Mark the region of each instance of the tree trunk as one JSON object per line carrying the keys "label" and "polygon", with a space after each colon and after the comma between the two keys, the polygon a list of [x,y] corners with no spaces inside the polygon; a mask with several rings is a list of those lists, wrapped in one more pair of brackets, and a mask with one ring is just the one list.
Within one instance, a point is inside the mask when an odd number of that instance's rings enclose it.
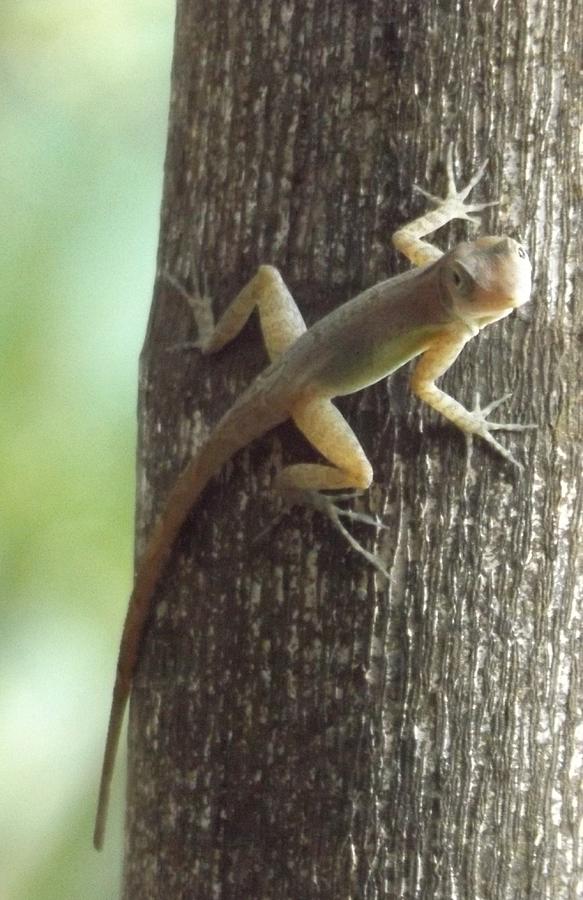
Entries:
{"label": "tree trunk", "polygon": [[[290,424],[243,450],[209,486],[181,536],[159,591],[136,678],[131,710],[129,802],[124,890],[125,898],[291,898],[546,898],[575,900],[581,870],[581,611],[575,595],[576,530],[581,510],[580,419],[575,406],[578,366],[573,275],[576,252],[574,205],[577,153],[576,61],[582,22],[578,0],[501,0],[496,4],[373,0],[179,0],[158,281],[141,367],[138,515],[139,548],[179,471],[226,408],[267,362],[256,323],[215,358],[174,348],[197,334],[188,304],[162,275],[167,272],[190,289],[203,280],[219,313],[263,261],[279,266],[309,325],[365,287],[406,267],[389,247],[390,233],[425,207],[413,184],[440,192],[446,146],[453,141],[462,184],[486,155],[489,172],[475,196],[503,202],[483,215],[482,233],[519,234],[530,249],[536,277],[532,304],[473,340],[443,381],[447,391],[467,404],[514,392],[499,418],[538,423],[538,432],[500,437],[525,464],[522,477],[477,441],[469,451],[458,433],[410,396],[406,370],[340,404],[375,467],[375,487],[356,504],[380,516],[387,525],[376,548],[392,572],[388,584],[318,514],[296,509],[275,522],[268,487],[281,464],[317,458]],[[442,247],[468,233],[458,226],[438,238]],[[376,532],[355,525],[357,536],[373,549]]]}

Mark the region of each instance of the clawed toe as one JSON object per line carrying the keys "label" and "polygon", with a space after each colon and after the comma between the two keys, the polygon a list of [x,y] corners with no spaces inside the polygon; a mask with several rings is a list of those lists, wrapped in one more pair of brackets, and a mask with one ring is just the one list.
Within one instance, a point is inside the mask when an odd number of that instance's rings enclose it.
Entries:
{"label": "clawed toe", "polygon": [[[490,422],[487,416],[512,396],[510,392],[481,408],[479,393],[475,392],[474,405],[471,411],[473,417],[478,426],[474,433],[478,435],[502,456],[520,470],[524,467],[515,459],[513,455],[496,440],[491,433],[492,431],[501,430],[518,432],[537,428],[536,424],[530,423],[526,424],[495,422]],[[469,433],[466,436],[470,443],[473,435]]]}
{"label": "clawed toe", "polygon": [[432,202],[436,203],[438,207],[448,205],[456,209],[456,217],[469,221],[478,226],[481,222],[469,214],[480,212],[489,207],[497,205],[499,201],[472,203],[465,204],[465,200],[484,175],[487,165],[487,159],[482,163],[475,174],[466,185],[457,189],[453,167],[453,145],[449,144],[446,159],[447,189],[445,197],[438,197],[415,185],[415,189]]}
{"label": "clawed toe", "polygon": [[380,558],[366,549],[345,527],[340,518],[347,518],[370,525],[376,528],[387,528],[384,524],[375,518],[362,513],[341,509],[332,500],[352,499],[355,494],[343,495],[336,495],[333,499],[316,491],[305,490],[297,493],[294,499],[295,503],[311,507],[324,514],[334,525],[354,550],[364,557],[374,568],[386,578],[390,577],[388,572]]}

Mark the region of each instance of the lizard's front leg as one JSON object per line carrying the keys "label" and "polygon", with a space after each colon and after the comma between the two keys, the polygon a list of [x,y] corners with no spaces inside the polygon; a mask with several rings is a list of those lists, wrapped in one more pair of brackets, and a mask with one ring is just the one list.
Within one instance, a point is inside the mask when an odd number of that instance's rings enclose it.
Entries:
{"label": "lizard's front leg", "polygon": [[508,398],[510,394],[492,402],[482,409],[477,405],[473,410],[469,410],[436,386],[435,382],[453,363],[468,339],[467,334],[453,330],[445,332],[440,339],[436,339],[431,348],[425,352],[416,365],[411,380],[411,388],[417,396],[456,425],[469,437],[477,435],[483,439],[497,452],[520,469],[522,467],[509,451],[505,448],[492,436],[491,431],[496,430],[522,431],[537,427],[529,424],[501,423],[490,423],[486,417],[499,405]]}
{"label": "lizard's front leg", "polygon": [[437,197],[416,186],[414,188],[437,205],[435,209],[431,210],[397,230],[392,237],[394,246],[408,258],[414,265],[422,266],[435,261],[443,256],[442,251],[428,242],[421,240],[423,236],[427,235],[453,220],[460,219],[479,224],[479,220],[470,214],[496,204],[497,201],[486,203],[466,203],[465,201],[469,194],[482,178],[487,164],[487,160],[483,163],[468,184],[457,191],[453,169],[453,150],[451,144],[448,150],[446,166],[447,174],[447,192],[444,198]]}

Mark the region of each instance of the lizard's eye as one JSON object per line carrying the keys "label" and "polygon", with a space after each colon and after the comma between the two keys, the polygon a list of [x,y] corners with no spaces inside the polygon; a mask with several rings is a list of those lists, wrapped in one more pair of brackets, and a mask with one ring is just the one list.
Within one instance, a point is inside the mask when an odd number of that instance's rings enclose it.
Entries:
{"label": "lizard's eye", "polygon": [[519,247],[517,252],[518,252],[519,257],[525,259],[527,258],[527,254],[523,247]]}
{"label": "lizard's eye", "polygon": [[472,280],[468,273],[463,266],[455,262],[451,267],[450,272],[451,283],[458,294],[465,296],[471,293],[472,285]]}

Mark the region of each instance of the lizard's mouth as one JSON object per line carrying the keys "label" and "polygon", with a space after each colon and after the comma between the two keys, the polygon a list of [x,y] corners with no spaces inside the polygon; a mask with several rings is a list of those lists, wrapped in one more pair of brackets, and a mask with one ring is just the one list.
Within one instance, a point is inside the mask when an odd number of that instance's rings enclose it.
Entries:
{"label": "lizard's mouth", "polygon": [[513,309],[518,308],[530,301],[530,290],[523,290],[518,293],[508,297],[506,301],[507,305]]}

